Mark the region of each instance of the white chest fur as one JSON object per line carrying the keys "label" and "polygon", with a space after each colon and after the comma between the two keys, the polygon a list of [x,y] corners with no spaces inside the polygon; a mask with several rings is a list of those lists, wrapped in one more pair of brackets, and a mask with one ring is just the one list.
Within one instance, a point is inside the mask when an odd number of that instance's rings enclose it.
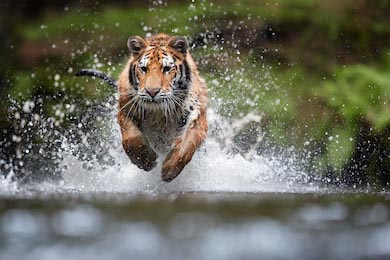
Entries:
{"label": "white chest fur", "polygon": [[175,137],[180,133],[181,128],[177,121],[167,120],[163,113],[159,111],[152,111],[145,114],[145,119],[142,123],[141,131],[143,132],[151,147],[157,152],[162,154],[166,154],[170,149]]}

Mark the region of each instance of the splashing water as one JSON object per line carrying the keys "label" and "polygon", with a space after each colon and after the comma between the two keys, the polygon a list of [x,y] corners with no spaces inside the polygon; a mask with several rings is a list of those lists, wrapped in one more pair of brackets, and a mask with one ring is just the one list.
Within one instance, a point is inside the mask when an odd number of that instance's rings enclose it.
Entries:
{"label": "splashing water", "polygon": [[[98,192],[142,193],[197,192],[309,192],[319,188],[314,185],[308,183],[308,176],[297,163],[293,155],[287,156],[257,155],[257,149],[264,136],[259,127],[262,116],[254,113],[249,114],[239,119],[229,120],[217,114],[211,107],[208,112],[208,117],[210,128],[210,133],[204,145],[197,151],[192,160],[172,183],[163,183],[160,175],[163,156],[159,157],[158,166],[150,172],[146,172],[138,168],[130,162],[122,148],[121,144],[119,127],[115,121],[115,108],[108,113],[109,120],[106,125],[111,127],[109,133],[106,155],[115,160],[111,166],[100,167],[100,161],[96,157],[86,160],[77,155],[77,144],[73,143],[63,136],[61,155],[62,160],[59,164],[62,180],[46,180],[38,183],[23,185],[27,189],[48,192],[64,192],[68,191],[100,193]],[[235,137],[241,133],[251,123],[256,125],[253,141],[245,143],[246,149],[242,149],[235,141]],[[17,184],[10,181],[12,176],[1,179],[1,185],[9,187],[8,190],[17,190]],[[88,152],[93,153],[94,143],[87,143],[92,149]]]}
{"label": "splashing water", "polygon": [[9,174],[6,176],[4,176],[0,175],[0,195],[3,194],[12,194],[18,191],[18,187],[16,182],[14,181],[12,181],[12,179],[14,175],[13,171],[11,170]]}
{"label": "splashing water", "polygon": [[[122,147],[119,127],[115,119],[116,110],[112,99],[97,106],[104,111],[97,111],[92,108],[78,113],[87,115],[86,120],[79,119],[67,130],[61,133],[61,125],[66,115],[74,112],[76,105],[68,104],[58,104],[55,113],[60,121],[38,117],[41,125],[35,132],[39,132],[41,136],[51,136],[45,140],[47,145],[39,151],[49,155],[43,158],[55,157],[56,165],[55,174],[43,167],[38,168],[33,166],[30,175],[43,174],[44,176],[59,175],[61,179],[42,178],[37,182],[23,184],[23,189],[36,190],[51,193],[72,191],[81,192],[92,192],[151,193],[190,192],[296,192],[300,193],[318,191],[319,185],[310,181],[313,177],[309,175],[305,169],[306,161],[292,152],[273,152],[271,148],[264,148],[266,143],[262,129],[262,114],[251,112],[238,118],[229,119],[216,112],[220,106],[225,107],[217,100],[208,110],[209,134],[204,144],[195,154],[191,162],[187,165],[179,176],[172,183],[166,183],[161,180],[161,167],[164,156],[159,157],[157,167],[150,172],[146,172],[138,168],[130,162]],[[19,184],[11,181],[15,175],[11,172],[1,179],[0,185],[5,186],[1,190],[7,192],[20,189]],[[17,111],[32,112],[27,108],[36,106],[33,101],[21,106],[13,102],[14,113],[20,113]],[[96,118],[100,118],[98,126],[91,124]],[[24,159],[32,161],[45,159],[32,157]],[[60,147],[53,148],[51,143],[61,143]],[[246,98],[245,103],[254,103]],[[23,118],[20,123],[25,125],[28,120],[23,123]],[[31,121],[37,121],[33,115]],[[34,142],[33,138],[29,138],[29,142]],[[246,96],[243,92],[239,96]],[[266,78],[269,82],[273,79]]]}

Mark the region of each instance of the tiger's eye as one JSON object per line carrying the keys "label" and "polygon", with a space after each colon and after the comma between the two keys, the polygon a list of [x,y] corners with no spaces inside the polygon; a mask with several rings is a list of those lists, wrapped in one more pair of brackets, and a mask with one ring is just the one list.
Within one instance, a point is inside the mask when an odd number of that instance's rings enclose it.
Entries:
{"label": "tiger's eye", "polygon": [[170,71],[171,69],[172,68],[168,66],[164,66],[163,68],[163,72],[166,73]]}
{"label": "tiger's eye", "polygon": [[145,74],[147,71],[147,67],[145,66],[141,66],[143,67],[139,67],[141,71],[143,71]]}

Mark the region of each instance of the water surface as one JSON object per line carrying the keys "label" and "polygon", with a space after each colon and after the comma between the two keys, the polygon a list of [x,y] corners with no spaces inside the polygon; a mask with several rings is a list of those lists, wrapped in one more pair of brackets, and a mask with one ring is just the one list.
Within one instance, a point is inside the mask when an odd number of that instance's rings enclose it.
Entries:
{"label": "water surface", "polygon": [[244,152],[239,151],[240,145],[233,142],[235,132],[248,121],[259,119],[256,115],[248,115],[235,123],[228,123],[210,112],[209,119],[215,131],[208,139],[179,177],[170,183],[161,182],[161,158],[158,166],[150,172],[145,172],[131,164],[121,148],[118,130],[114,123],[106,154],[115,161],[109,166],[101,166],[98,158],[85,160],[75,153],[75,146],[63,140],[62,160],[59,165],[62,178],[23,183],[12,181],[12,173],[0,178],[0,259],[217,259],[390,259],[390,193],[367,190],[347,189],[328,185],[315,179],[305,171],[305,161],[291,153],[269,154],[258,153],[257,144],[262,141],[258,138]]}
{"label": "water surface", "polygon": [[310,193],[277,193],[273,192],[253,193],[228,193],[174,192],[162,194],[98,193],[83,193],[79,191],[50,194],[44,192],[29,190],[15,196],[3,196],[0,201],[0,259],[303,259],[388,259],[390,252],[389,194],[372,194],[363,192],[329,191]]}

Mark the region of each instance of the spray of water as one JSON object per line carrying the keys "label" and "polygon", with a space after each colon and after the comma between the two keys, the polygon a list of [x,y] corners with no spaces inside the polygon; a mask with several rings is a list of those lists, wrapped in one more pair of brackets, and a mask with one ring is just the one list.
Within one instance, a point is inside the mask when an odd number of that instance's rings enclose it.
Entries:
{"label": "spray of water", "polygon": [[[158,167],[149,172],[141,170],[131,163],[122,149],[119,129],[115,121],[115,109],[113,108],[107,115],[106,127],[110,128],[104,146],[106,157],[80,156],[79,144],[72,143],[69,138],[63,137],[61,148],[61,160],[57,166],[60,170],[61,180],[44,180],[37,183],[24,185],[20,189],[37,190],[50,193],[63,192],[97,193],[101,192],[120,193],[146,193],[151,194],[177,192],[300,192],[311,191],[317,187],[308,184],[308,175],[296,161],[295,155],[258,155],[258,147],[263,141],[263,134],[257,127],[251,144],[246,143],[244,148],[235,140],[249,124],[259,125],[262,119],[261,115],[250,113],[238,119],[229,120],[219,115],[211,107],[208,112],[208,118],[210,126],[210,133],[205,143],[186,167],[178,178],[171,183],[166,183],[162,181],[160,176],[162,159],[160,155]],[[0,190],[7,192],[18,190],[18,184],[11,181],[13,175],[9,175],[0,179]],[[109,166],[102,164],[105,158],[111,158],[112,162]],[[94,148],[92,140],[87,146]],[[94,149],[87,152],[93,153]]]}

